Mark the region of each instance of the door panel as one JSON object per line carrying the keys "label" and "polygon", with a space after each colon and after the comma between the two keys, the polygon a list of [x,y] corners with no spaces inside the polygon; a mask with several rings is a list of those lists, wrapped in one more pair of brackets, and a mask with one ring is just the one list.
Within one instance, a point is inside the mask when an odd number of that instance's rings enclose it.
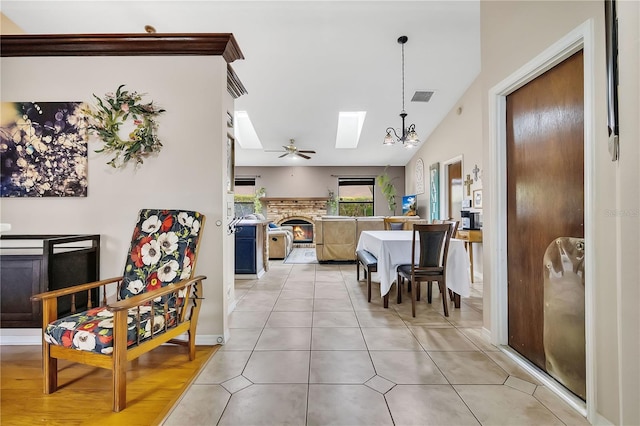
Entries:
{"label": "door panel", "polygon": [[545,370],[545,357],[543,343],[544,281],[543,258],[547,246],[558,237],[570,237],[583,238],[584,207],[583,92],[583,55],[580,51],[508,96],[506,101],[507,155],[507,203],[508,297],[509,345],[539,367]]}
{"label": "door panel", "polygon": [[447,211],[445,219],[452,219],[460,221],[461,219],[461,214],[463,194],[462,173],[462,166],[461,162],[458,162],[447,165],[447,172],[448,198]]}

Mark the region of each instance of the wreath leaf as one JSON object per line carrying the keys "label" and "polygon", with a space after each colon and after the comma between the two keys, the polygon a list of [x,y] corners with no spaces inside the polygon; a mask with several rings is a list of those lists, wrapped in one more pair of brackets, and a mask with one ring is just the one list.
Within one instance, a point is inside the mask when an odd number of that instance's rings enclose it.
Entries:
{"label": "wreath leaf", "polygon": [[[96,100],[96,107],[86,107],[85,112],[90,119],[87,128],[104,142],[104,146],[94,152],[114,154],[112,159],[106,163],[115,168],[124,167],[131,160],[135,160],[135,166],[143,164],[144,159],[153,153],[159,152],[163,146],[157,136],[157,123],[154,118],[167,110],[157,107],[151,102],[141,105],[142,95],[134,91],[123,90],[126,85],[122,84],[117,89],[115,94],[106,94],[104,100],[93,93],[93,96]],[[127,120],[132,120],[135,127],[128,135],[121,137],[118,132]]]}

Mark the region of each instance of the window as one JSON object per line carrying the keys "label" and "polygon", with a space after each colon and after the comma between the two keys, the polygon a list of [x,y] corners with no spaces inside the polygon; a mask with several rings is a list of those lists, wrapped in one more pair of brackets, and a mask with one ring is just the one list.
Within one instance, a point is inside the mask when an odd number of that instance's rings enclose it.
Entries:
{"label": "window", "polygon": [[255,178],[235,178],[234,201],[234,213],[236,217],[242,217],[246,215],[254,213],[254,203],[256,187],[255,186]]}
{"label": "window", "polygon": [[374,197],[373,199],[375,178],[338,178],[338,188],[339,214],[347,216],[373,216],[374,208]]}

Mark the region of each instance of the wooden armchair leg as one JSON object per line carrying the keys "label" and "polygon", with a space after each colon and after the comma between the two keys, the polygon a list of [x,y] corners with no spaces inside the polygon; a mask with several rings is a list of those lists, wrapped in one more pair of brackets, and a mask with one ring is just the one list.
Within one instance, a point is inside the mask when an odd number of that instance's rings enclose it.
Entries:
{"label": "wooden armchair leg", "polygon": [[[196,342],[195,344],[196,336],[197,323],[199,316],[199,312],[202,305],[202,299],[196,298],[194,301],[193,312],[192,310],[191,321],[188,336],[189,340],[188,344],[189,350],[189,360],[191,361],[195,360],[196,356]],[[196,295],[201,294],[200,286],[196,286]]]}
{"label": "wooden armchair leg", "polygon": [[57,390],[57,359],[50,356],[50,345],[43,342],[43,364],[44,386],[44,394],[51,394]]}
{"label": "wooden armchair leg", "polygon": [[126,311],[114,311],[113,347],[112,360],[112,374],[113,412],[119,412],[126,407],[126,379],[127,357],[127,320]]}

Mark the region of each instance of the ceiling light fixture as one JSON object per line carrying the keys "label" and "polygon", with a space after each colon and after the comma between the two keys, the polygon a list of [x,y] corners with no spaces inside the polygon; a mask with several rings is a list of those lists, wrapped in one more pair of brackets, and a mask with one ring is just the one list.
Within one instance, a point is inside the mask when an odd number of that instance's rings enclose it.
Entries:
{"label": "ceiling light fixture", "polygon": [[404,45],[408,40],[408,36],[400,36],[397,41],[402,47],[402,112],[399,114],[402,120],[402,124],[401,135],[399,135],[393,127],[388,127],[386,130],[386,135],[383,144],[386,145],[393,145],[397,142],[401,142],[408,148],[414,148],[420,141],[415,129],[415,124],[412,124],[405,128],[405,119],[407,115],[404,108],[405,107],[404,70]]}

